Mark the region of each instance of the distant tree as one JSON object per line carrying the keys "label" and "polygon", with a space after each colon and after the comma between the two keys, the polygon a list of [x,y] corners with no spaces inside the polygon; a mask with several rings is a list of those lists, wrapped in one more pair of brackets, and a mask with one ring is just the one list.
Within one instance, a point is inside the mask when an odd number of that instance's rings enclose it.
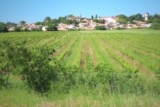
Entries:
{"label": "distant tree", "polygon": [[160,23],[160,15],[158,14],[153,14],[155,15],[150,15],[148,19],[149,20],[145,22],[147,23]]}
{"label": "distant tree", "polygon": [[96,14],[95,18],[98,19],[98,15]]}
{"label": "distant tree", "polygon": [[0,32],[8,32],[7,25],[5,23],[1,22],[0,23]]}
{"label": "distant tree", "polygon": [[6,23],[7,27],[16,27],[17,25],[17,24],[12,22],[8,22]]}
{"label": "distant tree", "polygon": [[15,32],[20,32],[21,30],[21,28],[19,27],[15,27],[15,31],[14,29]]}
{"label": "distant tree", "polygon": [[57,31],[58,30],[55,24],[48,24],[47,27],[48,25],[47,31]]}
{"label": "distant tree", "polygon": [[71,14],[67,16],[69,17],[68,18],[74,17],[75,16]]}
{"label": "distant tree", "polygon": [[159,14],[155,14],[154,16],[153,14],[153,18],[160,18],[160,15]]}
{"label": "distant tree", "polygon": [[45,16],[44,23],[47,24],[51,22],[51,19],[48,15],[46,18]]}
{"label": "distant tree", "polygon": [[121,14],[116,17],[127,20],[129,18],[125,15]]}
{"label": "distant tree", "polygon": [[59,23],[65,23],[66,22],[66,18],[64,17],[59,17],[58,19]]}
{"label": "distant tree", "polygon": [[105,20],[98,20],[98,23],[105,24]]}
{"label": "distant tree", "polygon": [[42,22],[37,22],[34,24],[39,25],[44,25],[44,23]]}
{"label": "distant tree", "polygon": [[95,19],[92,21],[98,23],[100,21],[97,19]]}
{"label": "distant tree", "polygon": [[55,23],[53,24],[58,25],[59,21],[58,23],[58,19],[53,19],[52,18],[51,23]]}
{"label": "distant tree", "polygon": [[122,14],[117,16],[118,18],[118,22],[122,24],[127,24],[128,18],[128,17]]}
{"label": "distant tree", "polygon": [[93,14],[91,17],[92,21],[94,18]]}
{"label": "distant tree", "polygon": [[96,26],[96,28],[94,29],[99,30],[106,30],[106,27],[104,26]]}
{"label": "distant tree", "polygon": [[27,23],[24,21],[20,21],[20,25],[23,25]]}
{"label": "distant tree", "polygon": [[150,28],[152,29],[159,30],[160,30],[160,23],[153,23]]}
{"label": "distant tree", "polygon": [[139,13],[135,15],[135,20],[142,21],[145,19],[143,18],[142,14]]}
{"label": "distant tree", "polygon": [[152,23],[160,23],[160,15],[158,14],[156,14],[152,16]]}
{"label": "distant tree", "polygon": [[160,18],[156,18],[151,21],[154,23],[160,23]]}

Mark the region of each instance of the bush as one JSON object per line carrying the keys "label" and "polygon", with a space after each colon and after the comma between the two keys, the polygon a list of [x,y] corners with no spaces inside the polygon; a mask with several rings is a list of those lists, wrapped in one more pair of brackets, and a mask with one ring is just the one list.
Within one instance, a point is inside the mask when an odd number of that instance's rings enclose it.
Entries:
{"label": "bush", "polygon": [[8,32],[7,25],[4,23],[0,22],[0,33],[3,32]]}
{"label": "bush", "polygon": [[152,29],[159,30],[160,30],[160,23],[153,23],[150,28]]}
{"label": "bush", "polygon": [[54,24],[48,24],[47,32],[48,31],[57,31],[58,30],[56,25]]}
{"label": "bush", "polygon": [[14,31],[16,32],[20,32],[21,30],[21,28],[20,27],[16,27]]}
{"label": "bush", "polygon": [[94,29],[99,30],[106,30],[106,27],[104,26],[96,26],[96,28]]}
{"label": "bush", "polygon": [[45,56],[49,56],[50,51],[46,48],[41,48],[37,50],[34,51],[36,52],[32,52],[31,56],[31,60],[30,60],[24,65],[24,69],[22,73],[23,77],[23,79],[27,80],[27,82],[30,88],[31,88],[38,92],[43,93],[44,93],[50,90],[51,86],[51,81],[55,79],[56,77],[56,75],[53,70],[52,66],[49,65],[49,64],[50,59]]}
{"label": "bush", "polygon": [[55,76],[54,72],[52,71],[53,69],[49,64],[49,58],[45,57],[48,56],[49,56],[50,51],[46,48],[37,49],[32,52],[29,50],[24,46],[25,42],[24,40],[24,42],[15,44],[11,44],[7,42],[4,42],[0,45],[3,47],[1,55],[2,54],[3,54],[0,58],[1,59],[0,64],[0,75],[1,73],[0,80],[0,86],[4,86],[7,82],[8,84],[9,75],[15,71],[16,71],[15,74],[19,74],[22,75],[23,79],[26,80],[30,88],[31,88],[38,92],[43,93],[47,92],[50,88],[51,84],[51,82]]}

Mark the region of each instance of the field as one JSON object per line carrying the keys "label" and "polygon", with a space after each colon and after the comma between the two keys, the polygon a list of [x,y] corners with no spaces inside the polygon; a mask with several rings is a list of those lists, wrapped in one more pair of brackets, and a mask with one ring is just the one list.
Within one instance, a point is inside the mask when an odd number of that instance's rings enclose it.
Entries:
{"label": "field", "polygon": [[[50,54],[50,65],[54,65],[55,60],[61,63],[65,68],[73,67],[81,69],[85,72],[90,71],[90,69],[94,68],[102,64],[106,65],[113,69],[116,73],[123,74],[127,69],[133,72],[137,72],[138,76],[146,83],[145,85],[149,85],[149,89],[147,86],[142,87],[147,87],[147,92],[144,92],[144,94],[126,93],[115,93],[104,95],[98,87],[96,91],[94,90],[84,95],[84,89],[79,88],[71,91],[70,93],[64,94],[56,94],[52,90],[48,96],[43,96],[36,94],[33,90],[28,92],[26,86],[17,75],[12,75],[10,80],[13,85],[12,89],[4,89],[0,90],[0,106],[5,107],[16,107],[17,105],[21,107],[35,106],[42,107],[60,107],[64,106],[73,107],[89,106],[98,107],[104,106],[117,107],[131,106],[138,107],[136,106],[147,107],[158,107],[160,103],[160,91],[156,93],[150,91],[154,87],[154,91],[159,89],[157,85],[160,85],[159,75],[160,73],[160,31],[148,30],[117,30],[115,31],[86,31],[50,32],[20,32],[4,33],[0,33],[0,42],[7,41],[11,43],[17,43],[21,41],[26,41],[25,47],[31,50],[43,47],[47,47],[50,51],[54,49],[56,51]],[[97,70],[97,72],[101,72],[101,70]]]}

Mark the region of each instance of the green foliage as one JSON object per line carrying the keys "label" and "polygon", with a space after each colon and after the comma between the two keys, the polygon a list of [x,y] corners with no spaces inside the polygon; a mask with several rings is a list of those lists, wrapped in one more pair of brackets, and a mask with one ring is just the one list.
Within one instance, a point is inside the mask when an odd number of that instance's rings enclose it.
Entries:
{"label": "green foliage", "polygon": [[[64,65],[59,64],[54,67],[54,68],[57,72],[57,80],[52,83],[52,91],[53,89],[55,93],[69,93],[70,91],[75,89],[76,90],[82,87],[88,91],[100,91],[103,93],[126,93],[143,94],[149,91],[150,91],[153,93],[160,94],[160,91],[157,90],[160,88],[153,86],[151,83],[147,84],[146,81],[137,74],[137,71],[134,72],[128,69],[122,72],[122,73],[114,71],[111,67],[105,64],[99,64],[97,67],[87,70],[84,71],[84,69],[74,67],[70,68],[66,68],[62,66]],[[151,87],[154,87],[152,90]],[[160,83],[156,83],[157,85]]]}
{"label": "green foliage", "polygon": [[22,25],[26,24],[26,21],[22,21],[24,20],[20,21],[21,26]]}
{"label": "green foliage", "polygon": [[152,29],[159,30],[160,30],[160,23],[153,23],[150,28]]}
{"label": "green foliage", "polygon": [[10,74],[13,71],[17,71],[14,73],[19,74],[23,75],[23,79],[27,80],[29,87],[41,93],[43,93],[49,90],[50,88],[51,80],[53,79],[54,73],[55,72],[50,72],[53,70],[49,64],[49,59],[45,57],[48,56],[50,51],[44,48],[39,49],[34,52],[29,51],[28,49],[24,47],[25,42],[17,44],[11,44],[7,42],[3,42],[1,45],[3,50],[2,57],[0,57],[1,61],[1,66],[0,73],[5,75],[1,75],[0,80],[0,86],[1,86],[8,82],[8,80],[9,76],[8,75],[6,79],[5,76]]}
{"label": "green foliage", "polygon": [[52,23],[48,24],[47,32],[48,31],[57,31],[58,30],[55,24],[50,24]]}
{"label": "green foliage", "polygon": [[48,92],[46,91],[50,90],[51,83],[51,79],[52,81],[54,77],[55,79],[55,75],[52,68],[49,64],[49,59],[45,57],[49,55],[49,54],[47,50],[42,48],[37,51],[36,50],[36,54],[32,54],[31,61],[27,62],[27,65],[25,65],[25,68],[23,72],[22,71],[23,79],[26,79],[29,86],[31,88],[38,92],[43,93]]}
{"label": "green foliage", "polygon": [[0,33],[3,32],[8,32],[7,25],[4,23],[0,22]]}
{"label": "green foliage", "polygon": [[16,73],[19,69],[21,71],[23,67],[26,63],[27,62],[29,61],[27,60],[31,60],[29,56],[31,55],[25,47],[24,49],[24,45],[25,41],[21,43],[13,44],[10,43],[6,41],[5,41],[1,43],[0,46],[1,51],[0,60],[1,58],[0,65],[1,65],[0,68],[1,77],[0,77],[6,85],[8,84],[9,76],[12,72],[12,71],[16,71]]}
{"label": "green foliage", "polygon": [[99,30],[106,30],[106,27],[104,26],[96,26],[96,28],[94,29]]}
{"label": "green foliage", "polygon": [[136,14],[128,17],[129,22],[130,21],[136,20],[139,21],[143,21],[144,18],[143,18],[142,14],[138,13]]}
{"label": "green foliage", "polygon": [[123,15],[119,15],[117,16],[118,18],[118,22],[122,24],[127,24],[128,17],[122,14]]}
{"label": "green foliage", "polygon": [[44,22],[46,26],[48,24],[51,23],[51,19],[48,15],[46,18],[45,16]]}

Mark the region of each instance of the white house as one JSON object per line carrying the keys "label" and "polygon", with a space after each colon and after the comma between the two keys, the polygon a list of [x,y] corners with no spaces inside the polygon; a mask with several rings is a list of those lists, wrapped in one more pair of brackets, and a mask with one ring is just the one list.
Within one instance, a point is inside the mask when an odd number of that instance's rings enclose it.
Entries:
{"label": "white house", "polygon": [[105,23],[117,23],[118,18],[116,17],[101,17],[100,20],[105,20]]}
{"label": "white house", "polygon": [[70,26],[69,24],[67,28],[70,29],[76,29],[76,28],[74,24],[70,24]]}
{"label": "white house", "polygon": [[60,23],[60,25],[59,23],[57,27],[59,31],[60,30],[66,31],[68,27],[68,25],[63,23]]}
{"label": "white house", "polygon": [[48,26],[43,26],[42,29],[42,31],[47,31]]}

